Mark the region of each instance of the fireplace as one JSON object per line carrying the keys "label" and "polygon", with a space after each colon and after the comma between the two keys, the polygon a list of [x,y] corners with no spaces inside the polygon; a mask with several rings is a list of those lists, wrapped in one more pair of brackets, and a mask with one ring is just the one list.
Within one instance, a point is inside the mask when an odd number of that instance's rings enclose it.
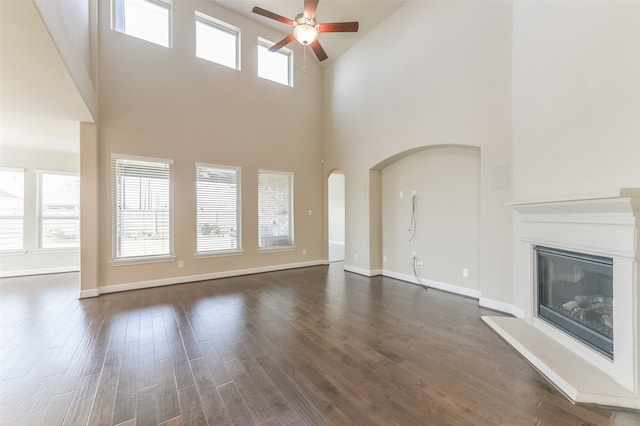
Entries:
{"label": "fireplace", "polygon": [[613,258],[604,257],[540,246],[536,246],[538,301],[538,317],[546,321],[607,357],[613,360]]}
{"label": "fireplace", "polygon": [[511,202],[514,213],[514,272],[513,305],[510,310],[516,317],[482,317],[486,322],[572,401],[640,409],[640,188],[623,188],[606,193],[565,198],[560,200],[528,200]]}

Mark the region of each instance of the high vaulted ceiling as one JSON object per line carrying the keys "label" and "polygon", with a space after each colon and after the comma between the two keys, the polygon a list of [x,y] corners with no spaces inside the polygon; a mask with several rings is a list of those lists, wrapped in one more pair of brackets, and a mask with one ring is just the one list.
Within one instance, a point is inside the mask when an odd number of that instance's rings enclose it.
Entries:
{"label": "high vaulted ceiling", "polygon": [[[358,33],[321,33],[319,41],[330,58],[322,64],[329,64],[345,52],[369,32],[408,1],[406,0],[374,0],[370,1],[358,0],[320,0],[317,8],[316,19],[318,23],[333,22],[358,21],[360,25]],[[287,35],[292,31],[291,27],[279,22],[252,13],[252,7],[257,6],[291,19],[303,11],[304,0],[213,0],[214,2],[243,15],[250,17],[260,23],[271,27],[282,32],[283,37]]]}
{"label": "high vaulted ceiling", "polygon": [[[1,36],[2,42],[0,66],[0,91],[2,99],[0,111],[0,147],[15,147],[55,151],[78,152],[78,121],[94,121],[79,93],[32,0],[10,1],[0,0]],[[318,22],[358,21],[360,25],[357,33],[322,33],[319,40],[330,58],[322,64],[329,64],[345,52],[369,32],[404,4],[408,0],[320,0],[316,16]],[[282,32],[283,37],[291,33],[291,27],[276,21],[252,13],[252,7],[257,6],[293,19],[303,8],[304,0],[212,0],[222,6]]]}

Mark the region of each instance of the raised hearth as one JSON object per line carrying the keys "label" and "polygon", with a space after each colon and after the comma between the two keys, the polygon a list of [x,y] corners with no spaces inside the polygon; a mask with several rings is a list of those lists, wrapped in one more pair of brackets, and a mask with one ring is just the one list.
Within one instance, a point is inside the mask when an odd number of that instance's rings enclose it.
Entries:
{"label": "raised hearth", "polygon": [[[491,326],[563,392],[574,401],[640,409],[640,285],[640,189],[633,188],[602,195],[570,199],[512,203],[514,210],[514,304],[524,312],[523,318],[498,320],[488,318],[484,320]],[[605,334],[609,325],[613,328],[610,337],[611,349],[595,348],[569,331],[555,325],[539,312],[538,259],[535,248],[541,246],[567,252],[581,253],[594,259],[611,259],[613,272],[610,293],[602,286],[592,291],[588,298],[583,295],[551,304],[556,313],[566,310],[584,318],[588,316],[596,322],[601,329],[594,334]],[[581,283],[561,270],[555,284],[559,287]],[[606,283],[607,278],[599,277],[599,284]],[[612,313],[605,312],[610,304]],[[608,377],[605,387],[602,377]]]}

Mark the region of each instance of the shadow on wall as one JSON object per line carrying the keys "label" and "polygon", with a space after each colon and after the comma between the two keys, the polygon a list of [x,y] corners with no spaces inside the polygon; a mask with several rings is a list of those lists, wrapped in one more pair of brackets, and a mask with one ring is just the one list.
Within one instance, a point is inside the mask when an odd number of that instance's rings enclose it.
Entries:
{"label": "shadow on wall", "polygon": [[371,203],[372,213],[372,230],[379,230],[377,235],[372,231],[371,239],[372,247],[376,245],[380,248],[371,252],[380,258],[378,263],[384,274],[435,285],[441,284],[479,291],[480,158],[480,149],[476,147],[453,145],[440,145],[410,150],[390,157],[371,169],[371,193],[380,195]]}
{"label": "shadow on wall", "polygon": [[328,177],[328,256],[329,262],[345,261],[345,176],[343,172],[339,170],[334,170]]}

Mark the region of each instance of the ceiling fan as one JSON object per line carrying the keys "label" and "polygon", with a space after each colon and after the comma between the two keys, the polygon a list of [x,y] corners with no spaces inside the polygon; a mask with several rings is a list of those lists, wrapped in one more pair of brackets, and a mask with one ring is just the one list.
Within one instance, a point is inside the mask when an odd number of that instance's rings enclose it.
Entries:
{"label": "ceiling fan", "polygon": [[319,33],[335,32],[357,32],[359,27],[359,22],[318,23],[315,18],[316,11],[319,0],[304,0],[304,11],[296,16],[293,20],[259,7],[252,8],[253,13],[293,26],[293,32],[267,50],[275,52],[295,40],[305,46],[309,45],[316,55],[319,61],[326,60],[328,57],[318,40]]}

